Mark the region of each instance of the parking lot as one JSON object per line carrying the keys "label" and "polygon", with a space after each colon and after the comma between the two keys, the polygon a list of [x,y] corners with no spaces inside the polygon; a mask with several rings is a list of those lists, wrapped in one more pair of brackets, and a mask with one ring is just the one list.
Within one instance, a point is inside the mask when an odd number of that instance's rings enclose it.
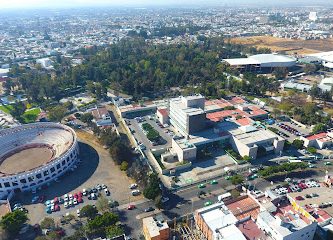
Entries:
{"label": "parking lot", "polygon": [[[85,189],[96,187],[97,184],[105,184],[110,192],[110,196],[106,196],[109,199],[115,200],[119,202],[119,204],[127,204],[131,201],[136,201],[143,198],[142,195],[136,196],[131,196],[131,190],[127,187],[134,182],[124,174],[110,157],[108,151],[102,148],[97,142],[96,138],[89,134],[84,132],[78,132],[78,137],[80,141],[80,160],[82,161],[73,172],[71,171],[59,178],[57,182],[53,182],[46,188],[40,189],[34,195],[30,192],[20,193],[16,195],[12,202],[20,202],[29,212],[28,216],[31,224],[39,223],[45,216],[55,217],[56,220],[67,213],[72,213],[76,216],[76,210],[88,204],[95,204],[97,200],[90,200],[86,197],[82,197],[83,203],[75,205],[67,209],[61,204],[59,206],[61,210],[49,214],[45,212],[45,205],[42,203],[31,204],[33,196],[45,196],[43,201],[52,200],[56,197],[62,197],[66,194],[73,194],[81,192]],[[101,195],[105,196],[105,195],[104,191],[98,191]]]}
{"label": "parking lot", "polygon": [[292,142],[297,138],[301,137],[299,136],[304,136],[310,134],[310,129],[307,129],[303,128],[295,123],[291,122],[279,122],[272,125],[272,126],[277,129],[278,129],[279,132],[277,134],[283,137],[289,141]]}
{"label": "parking lot", "polygon": [[[139,120],[139,121],[135,119],[127,119],[126,121],[132,133],[136,140],[147,148],[152,149],[156,149],[167,148],[171,146],[171,142],[173,134],[174,134],[170,127],[166,127],[160,126],[158,125],[153,117],[145,116]],[[161,141],[157,144],[153,146],[153,145],[149,140],[140,125],[144,123],[147,123],[151,125],[159,134],[161,137]]]}

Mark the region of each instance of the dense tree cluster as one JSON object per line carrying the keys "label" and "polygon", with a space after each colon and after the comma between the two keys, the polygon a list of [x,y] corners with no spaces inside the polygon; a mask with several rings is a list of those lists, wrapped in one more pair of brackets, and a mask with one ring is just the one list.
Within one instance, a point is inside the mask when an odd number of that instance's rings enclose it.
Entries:
{"label": "dense tree cluster", "polygon": [[299,169],[305,169],[309,166],[307,164],[302,162],[303,163],[284,163],[280,165],[272,166],[270,166],[264,169],[259,171],[259,174],[264,177],[267,177],[271,175],[276,174],[282,173],[289,172]]}
{"label": "dense tree cluster", "polygon": [[[126,39],[102,49],[94,47],[82,49],[81,53],[85,59],[84,64],[72,67],[69,62],[61,58],[55,63],[55,71],[51,73],[39,68],[27,69],[14,66],[11,71],[11,76],[16,80],[8,82],[9,91],[19,86],[25,92],[32,101],[41,103],[46,101],[57,100],[65,96],[72,95],[83,87],[100,99],[106,97],[106,89],[111,86],[116,91],[122,91],[136,97],[147,96],[159,96],[163,93],[169,92],[170,87],[179,86],[198,86],[203,85],[202,90],[208,91],[208,95],[220,96],[222,90],[226,87],[237,92],[250,92],[263,94],[265,90],[275,89],[275,85],[268,79],[249,74],[243,82],[238,82],[233,79],[227,82],[225,71],[232,71],[220,61],[224,58],[243,57],[242,53],[270,52],[268,49],[261,49],[251,48],[225,41],[222,37],[211,38],[201,37],[197,43],[186,43],[170,45],[153,45],[147,42],[142,38],[136,38]],[[258,84],[262,85],[261,89],[257,89]]]}
{"label": "dense tree cluster", "polygon": [[9,236],[10,239],[15,237],[19,232],[22,227],[28,220],[27,214],[25,212],[18,210],[11,212],[3,216],[0,222],[0,225]]}

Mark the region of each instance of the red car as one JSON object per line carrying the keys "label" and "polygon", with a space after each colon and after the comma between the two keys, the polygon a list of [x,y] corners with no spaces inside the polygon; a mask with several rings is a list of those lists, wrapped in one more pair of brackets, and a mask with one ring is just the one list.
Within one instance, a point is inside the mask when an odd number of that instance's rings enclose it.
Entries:
{"label": "red car", "polygon": [[135,209],[135,205],[129,205],[127,209],[130,210],[131,210]]}
{"label": "red car", "polygon": [[84,196],[83,195],[83,194],[80,190],[78,193],[79,198],[80,197]]}
{"label": "red car", "polygon": [[60,206],[59,205],[55,205],[54,207],[54,211],[60,211]]}
{"label": "red car", "polygon": [[305,199],[301,196],[297,196],[296,199],[296,200],[300,201]]}
{"label": "red car", "polygon": [[79,196],[77,200],[79,202],[77,203],[82,203],[83,201],[82,197]]}
{"label": "red car", "polygon": [[78,199],[78,194],[76,192],[73,196],[73,198]]}

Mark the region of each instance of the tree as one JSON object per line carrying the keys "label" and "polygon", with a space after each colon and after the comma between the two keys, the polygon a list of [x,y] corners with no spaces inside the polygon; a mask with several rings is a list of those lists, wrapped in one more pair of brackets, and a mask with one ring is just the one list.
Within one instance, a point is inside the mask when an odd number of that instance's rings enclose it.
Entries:
{"label": "tree", "polygon": [[74,106],[72,102],[73,101],[68,101],[63,104],[65,108],[69,111],[71,111],[72,110]]}
{"label": "tree", "polygon": [[124,230],[119,226],[113,225],[114,226],[107,227],[106,230],[106,234],[107,238],[111,239],[113,238],[121,235],[124,234]]}
{"label": "tree", "polygon": [[126,171],[128,167],[128,162],[124,161],[121,163],[120,170],[122,171]]}
{"label": "tree", "polygon": [[232,176],[231,179],[232,184],[236,185],[240,184],[244,182],[244,177],[241,175],[237,175],[239,174]]}
{"label": "tree", "polygon": [[99,211],[103,213],[109,211],[110,207],[109,206],[108,199],[103,196],[102,196],[97,200],[96,205],[96,206],[98,210]]}
{"label": "tree", "polygon": [[155,202],[155,206],[159,209],[162,209],[163,208],[162,195],[161,194],[157,196],[154,201]]}
{"label": "tree", "polygon": [[86,226],[87,226],[88,232],[93,235],[103,235],[105,234],[105,230],[106,228],[115,224],[119,221],[119,216],[116,214],[110,212],[106,212],[106,213],[97,216],[92,220],[89,221]]}
{"label": "tree", "polygon": [[245,155],[245,156],[241,158],[245,161],[250,161],[251,159],[249,156]]}
{"label": "tree", "polygon": [[84,113],[86,114],[82,114],[81,117],[81,121],[88,124],[91,123],[92,119],[93,121],[93,115],[90,113]]}
{"label": "tree", "polygon": [[274,72],[273,70],[273,74],[277,80],[284,79],[285,79],[286,75],[287,77],[288,72],[287,68],[281,67],[277,68],[275,68]]}
{"label": "tree", "polygon": [[49,119],[52,121],[57,122],[61,122],[62,119],[65,115],[67,111],[67,110],[63,105],[60,105],[53,107],[49,109]]}
{"label": "tree", "polygon": [[149,199],[154,200],[157,196],[161,194],[161,190],[159,186],[160,182],[160,181],[157,174],[156,173],[152,173],[149,177],[148,179],[148,183],[143,192],[144,196]]}
{"label": "tree", "polygon": [[292,143],[293,146],[298,149],[302,149],[304,144],[304,141],[299,139],[295,139]]}
{"label": "tree", "polygon": [[308,147],[307,150],[310,154],[316,154],[317,153],[317,149],[313,147]]}
{"label": "tree", "polygon": [[17,102],[13,105],[13,109],[10,112],[12,116],[20,121],[22,120],[22,116],[25,112],[26,108],[26,105],[22,102]]}
{"label": "tree", "polygon": [[312,133],[315,134],[322,132],[325,132],[327,129],[327,125],[322,123],[320,123],[316,124],[313,128]]}
{"label": "tree", "polygon": [[55,227],[55,222],[53,218],[47,217],[43,219],[40,225],[41,228],[44,229],[54,229]]}
{"label": "tree", "polygon": [[18,210],[8,213],[4,216],[2,218],[0,222],[1,227],[7,231],[11,236],[16,236],[19,232],[23,225],[24,224],[25,224],[28,219],[27,215],[25,212]]}
{"label": "tree", "polygon": [[82,206],[81,212],[80,210],[81,215],[90,219],[94,219],[97,215],[98,211],[97,212],[96,208],[91,205],[87,205],[83,207]]}

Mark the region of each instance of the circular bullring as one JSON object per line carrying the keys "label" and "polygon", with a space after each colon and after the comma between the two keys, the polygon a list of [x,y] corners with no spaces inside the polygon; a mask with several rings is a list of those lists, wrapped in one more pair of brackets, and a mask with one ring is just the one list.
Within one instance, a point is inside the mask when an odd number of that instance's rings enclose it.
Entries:
{"label": "circular bullring", "polygon": [[75,132],[69,127],[61,124],[53,123],[36,123],[23,125],[0,131],[0,196],[8,194],[10,191],[19,189],[25,191],[35,188],[57,178],[71,168],[78,159],[78,145]]}

